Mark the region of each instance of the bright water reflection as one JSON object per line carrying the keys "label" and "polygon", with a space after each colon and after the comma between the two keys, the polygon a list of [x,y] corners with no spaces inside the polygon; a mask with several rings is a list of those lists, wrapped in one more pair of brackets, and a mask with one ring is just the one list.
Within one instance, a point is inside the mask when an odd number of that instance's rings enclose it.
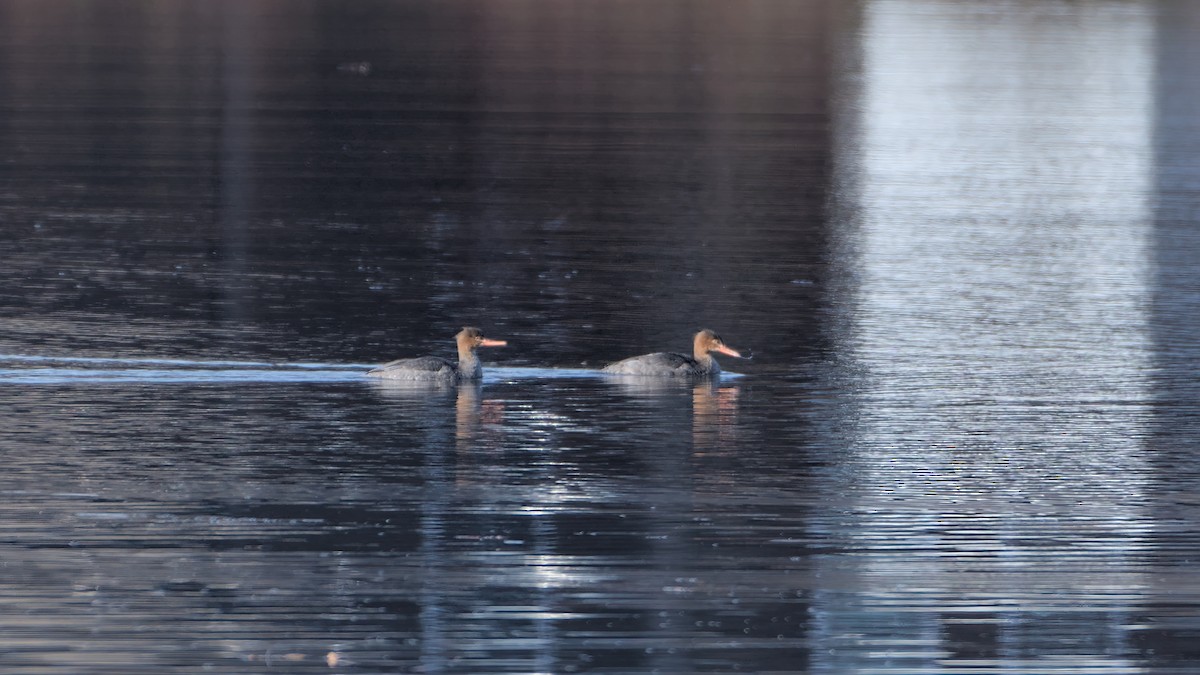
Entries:
{"label": "bright water reflection", "polygon": [[1148,505],[1157,482],[1146,456],[1154,405],[1150,318],[1154,111],[1154,6],[1098,2],[1085,6],[975,5],[919,1],[868,4],[863,17],[862,85],[848,101],[843,172],[848,223],[840,244],[853,281],[837,299],[845,320],[842,346],[858,377],[852,400],[852,448],[843,490],[855,501],[850,513],[832,522],[829,531],[857,554],[830,558],[826,565],[854,579],[848,592],[831,592],[817,605],[830,643],[849,633],[870,652],[848,649],[816,655],[824,670],[914,672],[988,668],[1003,672],[1145,672],[1129,655],[1138,639],[1130,624],[1158,592],[1146,563],[1157,526]]}

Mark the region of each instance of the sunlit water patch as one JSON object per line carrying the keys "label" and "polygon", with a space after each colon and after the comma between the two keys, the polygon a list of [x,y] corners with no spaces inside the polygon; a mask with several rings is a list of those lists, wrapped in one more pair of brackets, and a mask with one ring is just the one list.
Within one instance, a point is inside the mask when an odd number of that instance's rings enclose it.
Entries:
{"label": "sunlit water patch", "polygon": [[[841,484],[853,506],[824,525],[846,551],[827,559],[828,570],[854,578],[847,592],[827,590],[815,604],[830,645],[849,632],[870,650],[819,654],[821,671],[920,672],[1142,672],[1130,654],[1138,637],[1126,627],[1157,592],[1147,561],[1158,526],[1148,506],[1156,478],[1147,450],[1153,403],[1150,334],[1152,194],[1153,14],[1145,4],[1098,3],[1063,14],[1050,7],[994,15],[994,7],[920,1],[871,3],[866,11],[860,105],[848,130],[845,194],[854,214],[841,240],[848,281],[839,310],[847,325],[842,344],[857,381],[847,422],[853,440]],[[1063,640],[1079,655],[1063,663],[1047,655]],[[995,638],[990,652],[972,651],[983,632]],[[1070,97],[1044,96],[1042,91],[1072,89]]]}

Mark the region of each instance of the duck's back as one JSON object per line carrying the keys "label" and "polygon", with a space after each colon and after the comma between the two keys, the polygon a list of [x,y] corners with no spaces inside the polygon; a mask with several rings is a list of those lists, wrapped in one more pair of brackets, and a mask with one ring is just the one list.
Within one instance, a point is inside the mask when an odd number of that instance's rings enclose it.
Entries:
{"label": "duck's back", "polygon": [[693,376],[706,374],[706,372],[695,359],[678,353],[659,352],[628,358],[611,364],[603,369],[604,373],[623,375],[674,376]]}
{"label": "duck's back", "polygon": [[369,371],[366,375],[388,379],[421,380],[449,380],[458,378],[458,370],[456,364],[444,358],[433,356],[395,360]]}

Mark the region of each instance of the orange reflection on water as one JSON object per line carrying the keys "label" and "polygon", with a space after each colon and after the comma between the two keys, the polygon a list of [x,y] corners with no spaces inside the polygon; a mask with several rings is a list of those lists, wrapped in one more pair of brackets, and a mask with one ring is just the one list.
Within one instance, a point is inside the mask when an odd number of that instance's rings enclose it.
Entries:
{"label": "orange reflection on water", "polygon": [[734,446],[731,442],[735,439],[738,410],[739,387],[728,385],[722,386],[707,382],[695,385],[692,394],[692,429],[694,452],[697,456],[716,454],[729,454]]}

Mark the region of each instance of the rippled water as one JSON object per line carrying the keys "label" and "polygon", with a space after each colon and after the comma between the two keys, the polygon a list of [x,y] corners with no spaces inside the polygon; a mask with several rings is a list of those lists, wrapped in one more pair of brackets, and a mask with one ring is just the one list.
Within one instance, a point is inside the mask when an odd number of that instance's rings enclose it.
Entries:
{"label": "rippled water", "polygon": [[[699,2],[52,2],[0,1],[0,247],[0,404],[7,413],[0,435],[0,669],[7,673],[342,672],[1036,674],[1193,673],[1200,658],[1198,322],[1200,315],[1199,8],[1185,1],[961,2],[942,0]],[[710,327],[753,359],[719,358],[729,373],[716,382],[685,382],[603,377],[596,368],[637,352],[686,349],[696,328]],[[483,382],[456,386],[372,380],[364,370],[395,357],[453,353],[452,335],[469,323],[510,344],[486,352]]]}

